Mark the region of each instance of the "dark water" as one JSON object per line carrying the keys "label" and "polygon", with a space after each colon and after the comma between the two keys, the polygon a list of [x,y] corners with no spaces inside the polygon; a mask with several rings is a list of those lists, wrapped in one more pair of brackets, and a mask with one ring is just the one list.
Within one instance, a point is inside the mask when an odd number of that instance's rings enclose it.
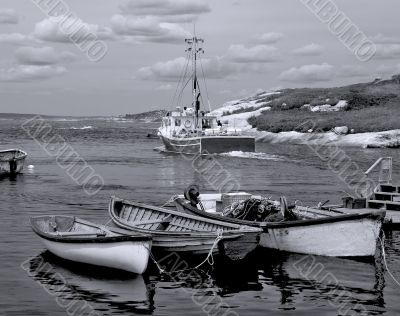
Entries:
{"label": "dark water", "polygon": [[[178,156],[155,151],[161,142],[145,137],[151,131],[152,125],[100,119],[87,121],[50,120],[53,127],[105,180],[105,186],[94,196],[88,196],[80,186],[70,179],[51,157],[20,128],[21,120],[0,120],[1,148],[18,147],[30,153],[26,164],[35,166],[14,179],[1,179],[0,184],[1,209],[0,244],[1,253],[0,268],[0,315],[78,315],[71,307],[73,302],[86,303],[89,309],[103,315],[126,315],[143,314],[166,315],[354,315],[400,315],[400,289],[386,271],[381,254],[369,263],[345,259],[316,257],[315,261],[323,267],[322,275],[307,275],[298,269],[297,263],[309,257],[295,254],[278,254],[265,251],[255,254],[247,261],[239,264],[217,261],[213,267],[171,275],[159,275],[153,265],[143,277],[68,263],[43,252],[44,248],[29,228],[29,216],[45,214],[70,214],[102,223],[107,223],[107,204],[110,196],[115,195],[161,205],[192,182],[199,184],[203,192],[210,188],[208,180],[191,167],[191,162]],[[259,155],[236,154],[216,157],[218,161],[232,177],[240,183],[242,190],[277,198],[285,194],[289,200],[297,199],[312,206],[321,201],[340,202],[340,197],[349,190],[331,169],[305,146],[258,144]],[[380,156],[394,156],[394,177],[400,179],[400,154],[398,150],[346,148],[346,152],[364,171]],[[385,248],[388,267],[394,276],[400,280],[400,232],[387,232]],[[49,270],[43,271],[38,268],[43,260],[48,263]],[[190,264],[195,265],[205,258],[191,258]],[[327,280],[326,275],[334,276],[335,285]]]}

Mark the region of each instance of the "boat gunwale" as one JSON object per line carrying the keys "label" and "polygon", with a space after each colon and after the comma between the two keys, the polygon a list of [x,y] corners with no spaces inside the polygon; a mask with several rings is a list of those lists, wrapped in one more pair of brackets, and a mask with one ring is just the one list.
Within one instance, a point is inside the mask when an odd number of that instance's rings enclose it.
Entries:
{"label": "boat gunwale", "polygon": [[[222,221],[256,227],[259,227],[265,230],[272,229],[289,228],[293,227],[306,226],[335,223],[339,222],[363,219],[368,219],[379,220],[383,221],[386,212],[383,210],[372,211],[368,213],[350,214],[337,215],[329,217],[325,217],[308,219],[291,221],[275,222],[255,222],[244,220],[237,219],[233,218],[224,217],[220,215],[207,213],[200,210],[190,205],[188,201],[182,198],[176,198],[175,202],[185,209],[199,216],[203,216],[206,218],[218,219]],[[185,203],[181,202],[185,200]]]}
{"label": "boat gunwale", "polygon": [[[151,241],[152,237],[149,235],[141,234],[133,235],[128,232],[125,233],[118,229],[119,228],[115,229],[111,227],[107,227],[87,221],[81,219],[73,216],[55,215],[46,215],[42,216],[35,216],[30,218],[30,223],[33,231],[40,237],[47,240],[62,243],[105,243],[135,241]],[[76,236],[73,235],[65,236],[45,232],[38,227],[37,221],[41,219],[50,219],[53,217],[73,218],[75,222],[85,225],[99,228],[106,232],[110,233],[120,234],[116,236],[96,236],[95,232],[94,234],[89,234],[85,237],[79,235],[78,231]]]}

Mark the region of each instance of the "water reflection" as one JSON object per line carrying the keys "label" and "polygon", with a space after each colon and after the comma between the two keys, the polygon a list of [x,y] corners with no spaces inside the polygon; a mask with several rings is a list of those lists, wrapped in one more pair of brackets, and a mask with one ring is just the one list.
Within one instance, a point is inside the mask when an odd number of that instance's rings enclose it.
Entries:
{"label": "water reflection", "polygon": [[113,314],[124,314],[129,313],[151,314],[154,308],[153,299],[154,293],[154,289],[150,283],[142,276],[80,264],[78,264],[60,259],[47,252],[45,252],[30,260],[28,273],[45,288],[52,295],[66,301],[73,301],[80,300],[89,304],[94,310],[101,311],[107,311]]}
{"label": "water reflection", "polygon": [[277,289],[280,293],[282,306],[295,308],[299,304],[308,304],[318,301],[323,301],[332,308],[361,311],[366,310],[368,315],[385,313],[384,308],[383,290],[385,285],[384,268],[379,257],[375,261],[369,262],[358,261],[350,259],[307,256],[296,254],[277,254],[275,257],[266,252],[259,269],[261,282]]}
{"label": "water reflection", "polygon": [[[138,276],[121,272],[95,268],[59,259],[46,252],[32,259],[29,264],[29,271],[32,277],[44,286],[69,300],[79,299],[89,303],[96,310],[113,314],[139,313],[152,314],[157,306],[154,301],[155,293],[157,288],[157,297],[162,300],[163,293],[176,289],[181,289],[186,292],[187,297],[215,305],[215,300],[204,298],[218,297],[228,303],[229,308],[233,307],[240,310],[243,300],[235,302],[235,295],[248,296],[248,304],[252,303],[256,306],[262,305],[267,297],[270,301],[268,306],[274,310],[298,310],[305,306],[309,307],[314,305],[318,311],[351,311],[363,315],[380,315],[385,313],[385,303],[383,293],[385,285],[383,265],[379,257],[375,261],[367,262],[339,258],[315,257],[293,254],[285,254],[266,251],[260,251],[244,262],[235,263],[220,259],[216,261],[214,267],[206,267],[202,270],[190,270],[176,273],[159,275],[154,266],[150,267],[145,276]],[[51,270],[39,268],[46,262],[51,266]],[[313,266],[306,266],[305,262],[313,257]],[[57,286],[65,282],[62,292]],[[275,297],[277,302],[271,303]],[[313,268],[318,267],[318,271]]]}

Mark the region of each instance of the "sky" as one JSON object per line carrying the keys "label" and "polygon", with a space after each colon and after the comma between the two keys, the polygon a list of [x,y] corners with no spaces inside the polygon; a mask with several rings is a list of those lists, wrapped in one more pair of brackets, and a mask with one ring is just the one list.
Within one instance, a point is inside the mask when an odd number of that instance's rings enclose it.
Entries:
{"label": "sky", "polygon": [[[211,106],[215,108],[228,101],[252,95],[261,91],[271,91],[282,88],[303,87],[329,87],[373,80],[378,77],[389,77],[400,72],[399,0],[391,0],[153,0],[0,0],[0,112],[57,115],[98,116],[120,115],[158,109],[172,109],[175,105],[171,103],[185,60],[185,38],[193,36],[194,24],[197,36],[204,39],[202,60]],[[358,38],[364,49],[344,43],[339,28],[332,30],[334,17],[340,18],[365,38]]]}

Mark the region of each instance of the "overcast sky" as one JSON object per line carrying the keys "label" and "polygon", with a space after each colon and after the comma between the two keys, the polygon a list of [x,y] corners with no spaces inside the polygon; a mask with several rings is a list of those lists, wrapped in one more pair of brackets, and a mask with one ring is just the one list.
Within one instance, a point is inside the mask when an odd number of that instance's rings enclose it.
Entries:
{"label": "overcast sky", "polygon": [[195,20],[197,36],[205,39],[203,61],[212,106],[216,107],[227,101],[250,95],[262,90],[271,90],[283,87],[327,87],[372,80],[378,76],[387,77],[400,71],[400,50],[399,20],[400,4],[399,0],[334,0],[337,7],[377,46],[377,53],[367,62],[362,62],[348,49],[310,9],[299,0],[98,0],[66,0],[69,10],[79,17],[84,25],[96,38],[107,46],[107,53],[101,60],[94,62],[66,36],[55,19],[50,17],[34,3],[39,0],[0,0],[0,112],[35,113],[58,115],[117,115],[171,107],[171,101],[184,60],[185,50],[184,38],[191,35]]}

